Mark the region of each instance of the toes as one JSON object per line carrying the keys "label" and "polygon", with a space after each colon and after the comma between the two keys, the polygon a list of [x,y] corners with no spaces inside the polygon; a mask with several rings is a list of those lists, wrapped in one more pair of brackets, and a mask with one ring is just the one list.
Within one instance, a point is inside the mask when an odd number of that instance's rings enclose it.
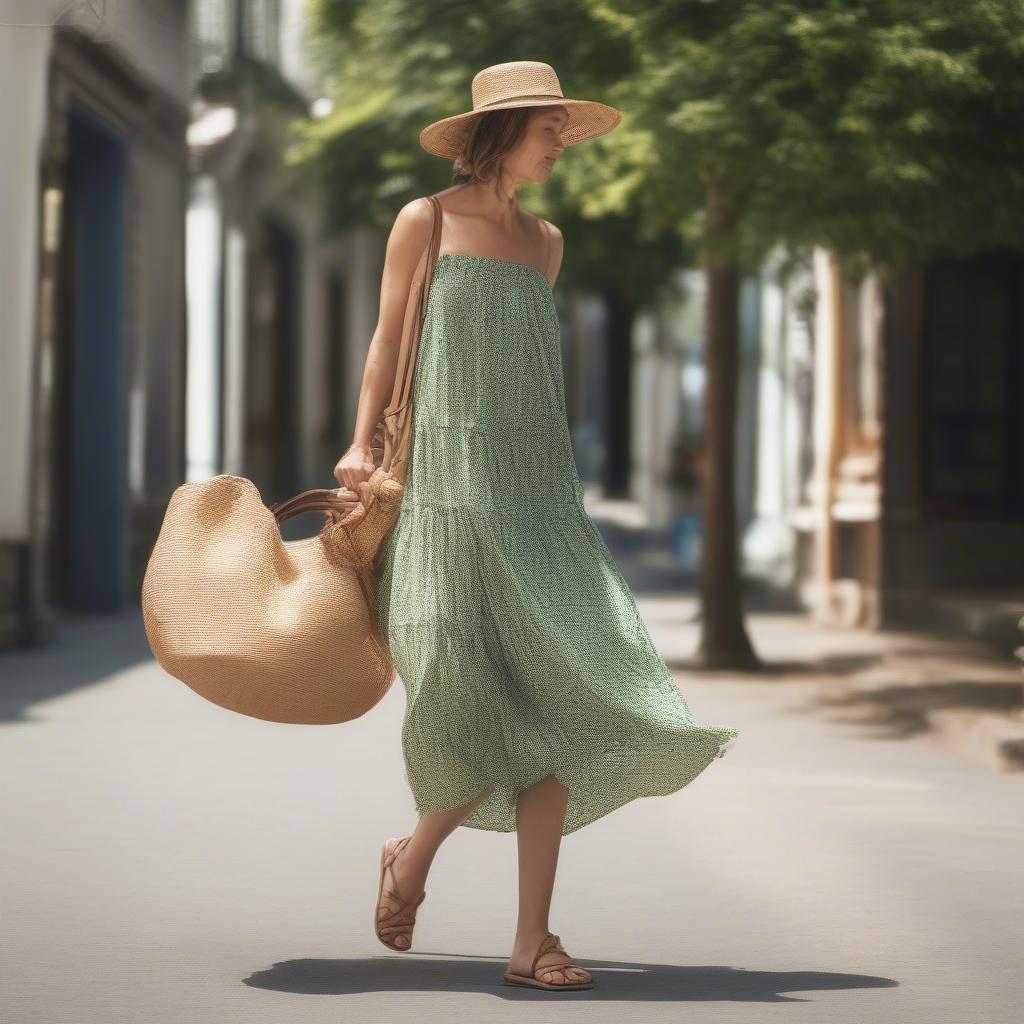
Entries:
{"label": "toes", "polygon": [[548,972],[547,976],[544,980],[551,984],[556,984],[560,985],[565,983],[570,980],[567,976],[565,968],[550,968]]}
{"label": "toes", "polygon": [[378,936],[386,943],[402,949],[408,948],[410,944],[410,936],[405,932],[400,932],[396,933],[393,928],[384,927],[378,930]]}
{"label": "toes", "polygon": [[538,968],[545,973],[541,979],[550,984],[559,984],[586,982],[591,980],[589,973],[581,968],[565,968],[559,967],[545,968]]}

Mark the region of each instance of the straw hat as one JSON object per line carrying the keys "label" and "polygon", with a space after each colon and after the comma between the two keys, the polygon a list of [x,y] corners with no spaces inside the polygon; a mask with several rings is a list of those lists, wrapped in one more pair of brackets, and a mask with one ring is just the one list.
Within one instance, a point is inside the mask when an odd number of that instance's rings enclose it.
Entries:
{"label": "straw hat", "polygon": [[569,116],[561,135],[565,147],[608,133],[621,121],[622,113],[615,108],[596,101],[564,98],[555,70],[547,63],[532,61],[514,61],[490,66],[479,71],[472,80],[473,110],[432,122],[420,131],[419,140],[424,149],[436,156],[453,159],[459,155],[476,118],[490,110],[535,106],[564,105]]}

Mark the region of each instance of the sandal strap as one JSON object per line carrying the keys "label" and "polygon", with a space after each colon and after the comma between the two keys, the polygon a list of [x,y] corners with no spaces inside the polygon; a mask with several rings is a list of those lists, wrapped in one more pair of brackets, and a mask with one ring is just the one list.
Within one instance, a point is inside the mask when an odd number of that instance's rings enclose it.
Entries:
{"label": "sandal strap", "polygon": [[410,902],[397,891],[397,885],[392,865],[397,856],[409,841],[411,836],[400,839],[385,857],[383,871],[385,875],[391,868],[392,883],[395,889],[391,890],[387,890],[389,895],[401,902],[402,904],[406,905]]}
{"label": "sandal strap", "polygon": [[[376,924],[379,936],[383,930],[393,931],[397,929],[406,930],[412,928],[416,921],[416,910],[426,897],[426,890],[422,891],[414,901],[409,901],[399,893],[395,884],[394,872],[392,870],[392,879],[393,887],[381,886],[381,897],[388,897],[399,904],[398,908],[391,909],[390,913],[382,919],[378,918]],[[384,858],[384,874],[390,868],[394,860],[411,838],[411,836],[401,838]],[[378,904],[378,911],[390,909]]]}
{"label": "sandal strap", "polygon": [[[556,949],[568,955],[567,951],[561,945],[559,936],[549,932],[541,942],[532,964],[531,969],[531,973],[535,976],[538,962],[541,956],[548,952]],[[545,965],[542,969],[546,969],[549,965]]]}
{"label": "sandal strap", "polygon": [[546,953],[556,950],[565,953],[568,957],[568,953],[561,944],[560,937],[552,933],[548,933],[542,941],[533,962],[531,969],[531,975],[536,979],[538,971],[543,972],[557,970],[563,970],[570,967],[580,970],[586,970],[577,963],[570,959],[538,966],[538,960]]}
{"label": "sandal strap", "polygon": [[[401,903],[399,907],[391,911],[386,920],[392,920],[408,911],[414,911],[422,902],[426,895],[425,890],[421,893],[417,900],[411,903],[402,901],[399,895],[385,888],[382,891],[382,896],[387,896]],[[385,907],[383,909],[389,909]]]}
{"label": "sandal strap", "polygon": [[416,917],[415,913],[408,914],[409,907],[405,907],[400,910],[394,912],[385,918],[376,920],[378,932],[384,929],[392,930],[397,928],[400,929],[406,929],[411,928],[415,925]]}
{"label": "sandal strap", "polygon": [[557,963],[541,965],[535,969],[542,972],[550,970],[559,969],[566,967],[573,967],[581,969],[580,965],[570,960]]}

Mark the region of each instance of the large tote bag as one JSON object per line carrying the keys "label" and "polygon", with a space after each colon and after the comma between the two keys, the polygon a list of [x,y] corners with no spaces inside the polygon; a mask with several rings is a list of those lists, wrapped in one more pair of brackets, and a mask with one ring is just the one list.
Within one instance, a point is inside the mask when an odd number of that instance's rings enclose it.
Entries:
{"label": "large tote bag", "polygon": [[[393,684],[396,669],[376,624],[374,564],[381,544],[397,520],[404,488],[412,413],[412,390],[418,346],[441,235],[441,208],[432,195],[433,225],[430,240],[412,278],[392,398],[379,420],[371,446],[376,469],[354,492],[346,488],[307,490],[268,508],[250,479],[226,474],[179,486],[171,496],[146,569],[142,589],[142,612],[149,645],[162,668],[207,700],[232,711],[263,720],[299,724],[333,724],[357,718],[375,705]],[[292,541],[281,538],[280,523],[310,510],[324,513],[325,523],[315,537]]]}

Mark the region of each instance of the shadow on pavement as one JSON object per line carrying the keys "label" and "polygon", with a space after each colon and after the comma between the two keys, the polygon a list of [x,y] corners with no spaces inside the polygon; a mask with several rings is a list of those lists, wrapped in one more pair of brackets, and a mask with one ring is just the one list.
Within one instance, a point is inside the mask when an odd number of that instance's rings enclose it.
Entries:
{"label": "shadow on pavement", "polygon": [[708,677],[724,675],[736,681],[748,682],[785,676],[787,682],[797,682],[802,679],[819,684],[825,676],[841,677],[854,674],[878,663],[882,655],[870,653],[858,654],[845,654],[825,655],[815,658],[796,660],[774,660],[762,659],[760,667],[755,671],[745,671],[734,668],[711,668],[695,660],[680,658],[666,658],[666,663],[672,671],[686,671]]}
{"label": "shadow on pavement", "polygon": [[558,999],[698,1002],[715,1001],[772,1003],[809,1001],[783,993],[895,987],[900,983],[891,979],[866,975],[813,971],[757,971],[718,966],[686,966],[626,963],[575,958],[594,975],[594,988],[561,993],[515,986],[501,979],[508,962],[504,959],[487,960],[438,958],[433,954],[410,953],[397,957],[382,956],[365,959],[301,959],[284,961],[244,979],[246,985],[269,990],[301,994],[342,995],[372,992],[430,991],[465,992],[489,991],[511,1000]]}
{"label": "shadow on pavement", "polygon": [[34,719],[28,711],[32,706],[104,680],[111,675],[126,668],[152,659],[142,620],[141,607],[114,614],[70,616],[59,621],[54,641],[46,647],[19,648],[0,652],[0,722],[28,722]]}
{"label": "shadow on pavement", "polygon": [[1024,688],[1019,681],[950,681],[943,681],[873,686],[868,689],[853,689],[838,693],[822,693],[816,702],[819,707],[849,710],[850,714],[840,719],[879,728],[885,737],[902,738],[930,731],[933,727],[928,714],[939,709],[973,709],[1006,713],[1018,710],[1024,705]]}

